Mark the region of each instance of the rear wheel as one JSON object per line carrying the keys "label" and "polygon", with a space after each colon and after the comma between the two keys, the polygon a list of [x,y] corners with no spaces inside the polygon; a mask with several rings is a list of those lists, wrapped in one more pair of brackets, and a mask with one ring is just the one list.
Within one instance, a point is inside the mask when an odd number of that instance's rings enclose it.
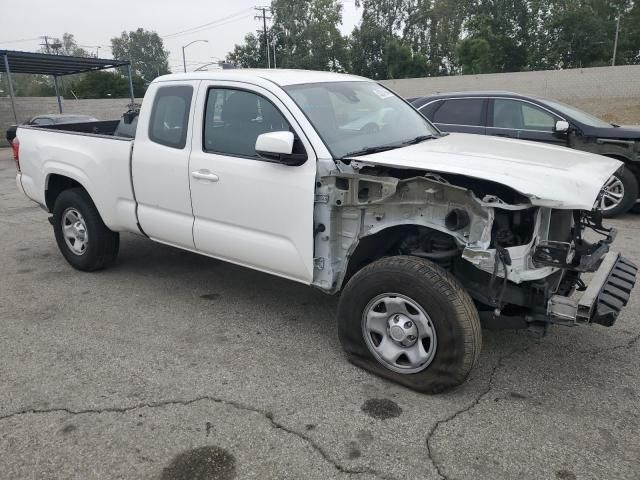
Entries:
{"label": "rear wheel", "polygon": [[611,218],[629,211],[635,204],[638,197],[639,189],[638,182],[634,174],[625,167],[625,168],[613,175],[607,182],[604,187],[604,192],[601,198],[598,206],[602,211],[604,217]]}
{"label": "rear wheel", "polygon": [[119,234],[108,229],[101,219],[100,215],[88,194],[81,187],[62,191],[56,200],[53,211],[53,226],[58,247],[65,258],[74,268],[84,271],[95,271],[107,267],[115,261],[119,248]]}
{"label": "rear wheel", "polygon": [[447,272],[429,261],[415,257],[401,256],[381,259],[365,267],[352,278],[342,293],[338,310],[339,338],[351,362],[376,374],[418,391],[429,393],[437,393],[461,384],[478,361],[481,345],[481,329],[477,311],[470,297],[456,279]]}

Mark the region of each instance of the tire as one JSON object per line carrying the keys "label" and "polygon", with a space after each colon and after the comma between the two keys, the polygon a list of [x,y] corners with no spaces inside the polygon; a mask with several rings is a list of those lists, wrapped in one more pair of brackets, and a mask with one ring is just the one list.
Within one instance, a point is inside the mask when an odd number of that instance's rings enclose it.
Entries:
{"label": "tire", "polygon": [[[78,270],[89,272],[95,271],[105,268],[113,263],[117,256],[119,248],[119,234],[108,229],[103,222],[92,200],[85,190],[81,188],[73,188],[62,192],[57,198],[54,205],[52,222],[57,244],[62,254],[71,266]],[[64,224],[72,230],[65,230],[63,224]]]}
{"label": "tire", "polygon": [[601,207],[605,218],[612,218],[622,214],[626,213],[634,207],[639,194],[639,188],[638,181],[633,173],[625,167],[620,171],[613,175],[612,179],[606,184],[610,186],[615,179],[621,183],[624,189],[624,193],[623,197],[618,204],[609,208],[603,208],[602,204],[599,206]]}
{"label": "tire", "polygon": [[[432,394],[439,393],[459,385],[464,382],[478,361],[482,343],[481,328],[478,313],[470,297],[459,282],[448,272],[427,260],[409,256],[386,257],[361,269],[348,283],[341,296],[338,308],[338,331],[340,341],[348,357],[349,361],[375,374],[417,391]],[[396,348],[399,337],[392,338],[392,331],[398,316],[393,312],[394,304],[402,304],[407,315],[401,314],[400,324],[409,319],[405,326],[412,323],[418,325],[422,316],[426,313],[429,326],[435,334],[418,342],[423,342],[422,351],[430,353],[431,357],[424,356],[422,365],[412,364],[409,357],[405,356],[408,366],[401,364],[402,354],[394,364],[382,360],[383,344]],[[383,337],[369,328],[369,315],[386,325],[386,336],[376,348],[376,337]],[[375,305],[381,297],[381,304]],[[410,334],[404,341],[411,338]]]}

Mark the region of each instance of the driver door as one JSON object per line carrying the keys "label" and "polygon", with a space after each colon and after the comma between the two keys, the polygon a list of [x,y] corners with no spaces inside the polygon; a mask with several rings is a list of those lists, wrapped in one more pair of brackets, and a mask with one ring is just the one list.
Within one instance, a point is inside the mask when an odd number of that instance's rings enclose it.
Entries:
{"label": "driver door", "polygon": [[[313,220],[316,166],[316,157],[310,144],[292,115],[274,95],[261,87],[235,82],[206,82],[200,87],[198,105],[204,105],[196,114],[196,126],[189,165],[191,196],[194,217],[193,236],[196,249],[204,254],[308,284],[313,281]],[[307,154],[307,161],[301,166],[289,166],[260,158],[255,151],[256,138],[261,134],[274,131],[292,131],[297,136],[297,150]]]}

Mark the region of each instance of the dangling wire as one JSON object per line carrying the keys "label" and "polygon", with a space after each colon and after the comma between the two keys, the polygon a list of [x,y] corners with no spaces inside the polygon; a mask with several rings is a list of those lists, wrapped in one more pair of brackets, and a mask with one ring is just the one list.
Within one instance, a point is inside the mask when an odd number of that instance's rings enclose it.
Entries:
{"label": "dangling wire", "polygon": [[[506,292],[508,281],[508,265],[510,258],[507,250],[502,247],[497,247],[494,259],[494,268],[489,286],[489,290],[491,293],[493,302],[496,307],[495,312],[496,316],[499,316],[503,307],[503,300]],[[496,298],[495,291],[495,285],[500,265],[502,265],[503,271],[503,281],[499,296]]]}

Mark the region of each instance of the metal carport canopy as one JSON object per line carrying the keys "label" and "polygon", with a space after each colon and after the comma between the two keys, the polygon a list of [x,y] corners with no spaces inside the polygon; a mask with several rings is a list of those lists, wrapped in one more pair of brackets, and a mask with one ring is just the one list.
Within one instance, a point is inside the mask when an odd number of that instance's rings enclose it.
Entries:
{"label": "metal carport canopy", "polygon": [[13,84],[10,74],[17,73],[50,75],[54,77],[54,84],[58,101],[59,112],[62,113],[62,106],[59,94],[57,78],[61,76],[102,70],[119,67],[127,67],[128,71],[130,91],[132,103],[134,103],[134,95],[130,62],[110,59],[101,59],[89,57],[78,57],[6,50],[0,50],[0,73],[7,73],[9,88],[14,116],[17,124],[18,120],[15,107]]}

